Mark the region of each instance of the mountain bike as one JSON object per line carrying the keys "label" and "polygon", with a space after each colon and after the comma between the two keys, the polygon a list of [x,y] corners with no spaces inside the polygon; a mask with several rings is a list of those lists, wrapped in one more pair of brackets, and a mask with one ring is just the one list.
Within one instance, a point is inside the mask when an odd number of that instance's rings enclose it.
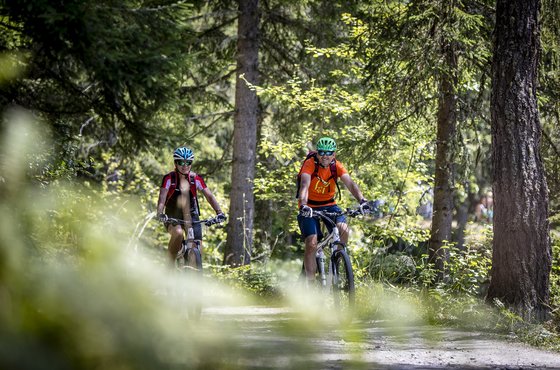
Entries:
{"label": "mountain bike", "polygon": [[[313,211],[313,217],[323,221],[331,230],[329,234],[318,242],[316,257],[317,270],[316,276],[320,286],[326,291],[331,291],[333,295],[333,302],[336,309],[341,312],[347,309],[352,309],[355,303],[355,286],[354,275],[350,257],[346,245],[340,241],[340,235],[335,221],[337,216],[346,215],[353,218],[364,214],[359,208],[357,209],[348,209],[342,212]],[[377,218],[380,217],[379,208],[379,201],[370,202],[371,213]],[[302,275],[305,279],[305,264],[302,267]]]}
{"label": "mountain bike", "polygon": [[[166,221],[173,225],[184,225],[189,226],[186,231],[187,238],[183,238],[181,247],[176,256],[175,265],[179,270],[186,269],[193,269],[202,274],[202,258],[200,250],[200,241],[194,239],[194,232],[192,226],[202,224],[209,226],[221,223],[216,217],[188,222],[184,220],[168,217]],[[189,257],[194,260],[194,266],[189,266]]]}
{"label": "mountain bike", "polygon": [[[194,240],[194,232],[192,226],[202,224],[209,226],[219,224],[225,220],[219,221],[216,217],[188,222],[180,219],[172,218],[167,217],[167,222],[173,225],[185,225],[189,227],[186,230],[186,239],[184,232],[181,248],[178,252],[175,259],[175,266],[179,271],[196,272],[201,279],[203,275],[202,259],[199,240]],[[188,313],[191,318],[198,320],[201,314],[202,308],[198,302],[194,304],[188,305]],[[191,262],[189,264],[189,257]]]}

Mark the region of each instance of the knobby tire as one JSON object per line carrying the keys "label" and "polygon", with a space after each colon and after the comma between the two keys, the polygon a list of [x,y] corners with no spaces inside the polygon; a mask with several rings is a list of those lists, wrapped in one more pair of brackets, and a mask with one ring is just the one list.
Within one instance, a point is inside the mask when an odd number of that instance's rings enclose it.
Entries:
{"label": "knobby tire", "polygon": [[355,289],[354,276],[349,255],[345,250],[337,250],[333,255],[331,259],[333,266],[333,295],[335,307],[341,314],[347,310],[351,311],[353,309],[355,302]]}
{"label": "knobby tire", "polygon": [[[203,274],[201,251],[196,247],[188,249],[184,254],[183,259],[183,270],[187,273],[194,273],[198,275],[201,279]],[[198,321],[201,315],[202,307],[200,303],[196,303],[192,304],[188,304],[188,314],[190,319]],[[196,269],[189,266],[189,253],[193,253],[194,257]]]}

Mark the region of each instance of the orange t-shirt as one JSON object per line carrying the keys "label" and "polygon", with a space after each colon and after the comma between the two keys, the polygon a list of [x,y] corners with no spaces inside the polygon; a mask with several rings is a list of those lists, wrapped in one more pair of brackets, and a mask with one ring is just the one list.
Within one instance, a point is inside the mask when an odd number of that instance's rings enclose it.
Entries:
{"label": "orange t-shirt", "polygon": [[[334,198],[336,190],[336,186],[334,178],[331,178],[332,174],[330,168],[330,166],[325,168],[319,165],[318,168],[317,175],[313,176],[315,169],[315,165],[314,158],[309,158],[304,164],[300,173],[306,173],[311,176],[311,180],[308,193],[308,200],[320,202],[325,202],[324,204],[316,205],[308,203],[309,207],[327,206],[336,204]],[[347,173],[347,171],[340,161],[336,161],[337,174],[338,178]]]}

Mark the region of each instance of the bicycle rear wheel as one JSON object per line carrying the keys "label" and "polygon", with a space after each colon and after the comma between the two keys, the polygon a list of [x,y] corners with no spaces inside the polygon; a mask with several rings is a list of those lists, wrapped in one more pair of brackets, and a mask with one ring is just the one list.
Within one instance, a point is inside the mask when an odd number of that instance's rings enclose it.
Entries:
{"label": "bicycle rear wheel", "polygon": [[333,295],[335,308],[339,311],[350,311],[353,309],[355,302],[355,291],[354,276],[349,255],[347,254],[346,250],[342,249],[334,252],[331,258],[333,273]]}

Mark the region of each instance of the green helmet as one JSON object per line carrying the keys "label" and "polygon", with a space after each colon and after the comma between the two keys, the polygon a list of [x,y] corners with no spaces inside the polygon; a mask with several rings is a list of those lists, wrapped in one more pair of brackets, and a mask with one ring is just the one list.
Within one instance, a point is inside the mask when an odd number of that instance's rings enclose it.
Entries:
{"label": "green helmet", "polygon": [[316,146],[317,150],[328,151],[336,151],[337,147],[336,143],[332,138],[328,137],[323,137],[318,140],[318,141]]}

